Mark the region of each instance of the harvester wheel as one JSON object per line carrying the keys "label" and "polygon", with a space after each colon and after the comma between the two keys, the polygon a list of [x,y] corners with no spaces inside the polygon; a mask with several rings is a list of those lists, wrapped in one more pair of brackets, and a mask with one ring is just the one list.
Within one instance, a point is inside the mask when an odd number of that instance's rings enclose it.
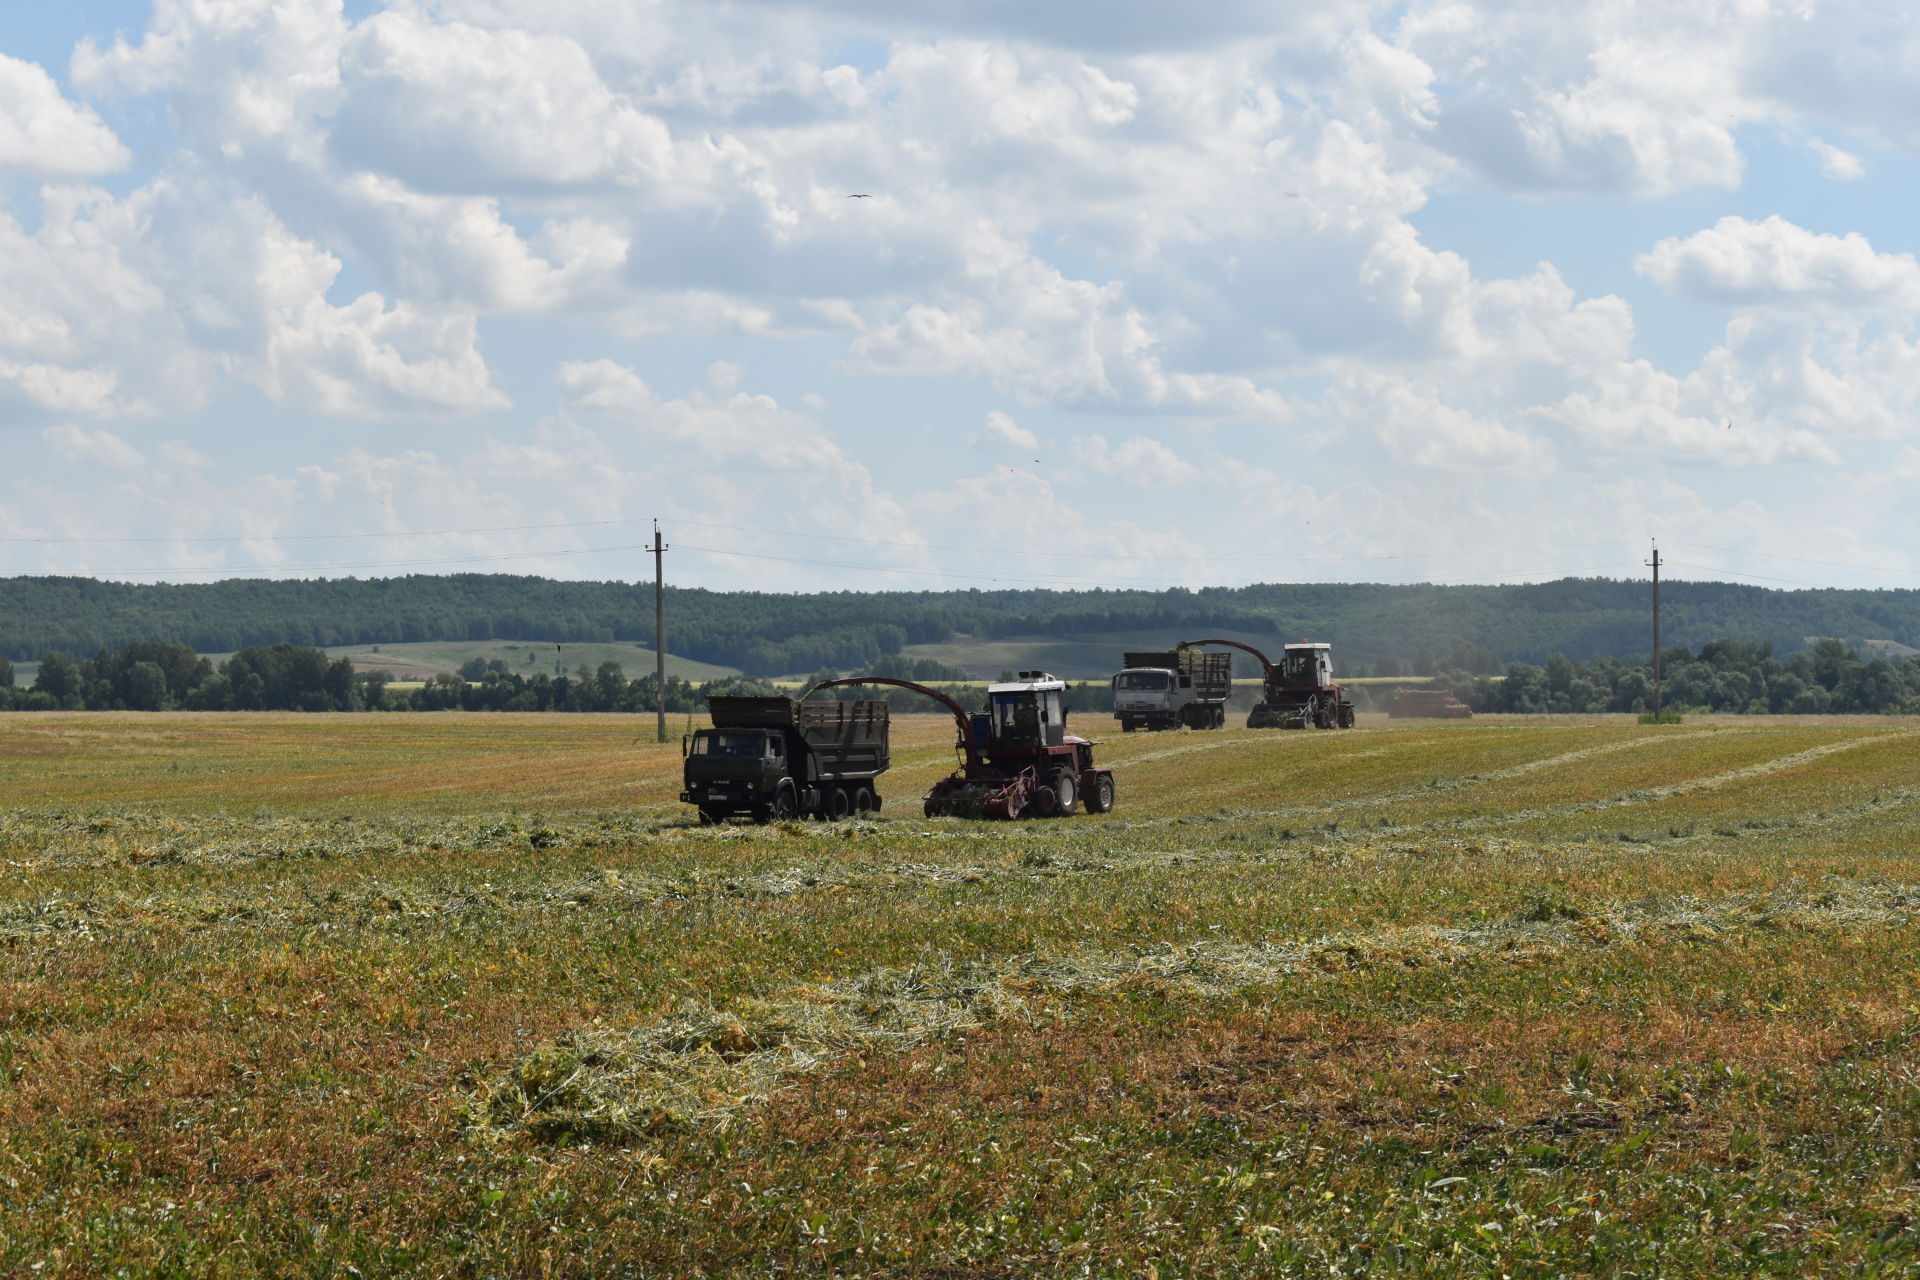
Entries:
{"label": "harvester wheel", "polygon": [[1035,789],[1033,793],[1032,811],[1039,817],[1046,818],[1057,816],[1060,811],[1060,796],[1051,786],[1044,785]]}
{"label": "harvester wheel", "polygon": [[1097,781],[1087,797],[1087,807],[1090,813],[1106,813],[1111,811],[1114,805],[1115,795],[1114,783],[1111,775],[1099,775]]}
{"label": "harvester wheel", "polygon": [[1055,797],[1054,816],[1071,817],[1078,809],[1078,790],[1076,776],[1072,770],[1063,767],[1056,770],[1053,777],[1052,790]]}
{"label": "harvester wheel", "polygon": [[838,786],[831,786],[827,790],[823,799],[823,808],[828,821],[839,821],[847,817],[850,809],[849,798],[845,789]]}
{"label": "harvester wheel", "polygon": [[1350,729],[1355,726],[1356,718],[1355,710],[1351,704],[1343,704],[1340,708],[1338,722],[1340,729]]}

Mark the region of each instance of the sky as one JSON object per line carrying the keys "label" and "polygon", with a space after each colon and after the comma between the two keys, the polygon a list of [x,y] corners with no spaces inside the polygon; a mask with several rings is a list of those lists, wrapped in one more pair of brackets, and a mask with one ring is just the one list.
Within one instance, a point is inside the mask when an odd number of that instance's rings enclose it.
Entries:
{"label": "sky", "polygon": [[0,574],[76,573],[143,581],[489,571],[607,580],[650,579],[652,520],[662,522],[668,581],[727,590],[1157,587],[1305,581],[1486,582],[1640,576],[1656,539],[1669,576],[1783,586],[1920,587],[1920,262],[1920,23],[1894,1],[1622,3],[1072,0],[639,0],[618,4],[525,0],[79,0],[0,14]]}

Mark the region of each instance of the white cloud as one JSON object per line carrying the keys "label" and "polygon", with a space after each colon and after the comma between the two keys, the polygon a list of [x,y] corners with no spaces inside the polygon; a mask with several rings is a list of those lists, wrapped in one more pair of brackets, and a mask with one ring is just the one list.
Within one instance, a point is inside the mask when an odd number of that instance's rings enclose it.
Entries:
{"label": "white cloud", "polygon": [[70,424],[60,424],[47,428],[41,435],[61,455],[71,461],[114,470],[131,470],[139,467],[143,460],[141,453],[122,438],[103,429],[91,433]]}
{"label": "white cloud", "polygon": [[489,30],[456,22],[435,22],[388,11],[359,24],[345,42],[341,63],[345,91],[334,143],[352,162],[369,164],[428,189],[467,192],[522,184],[639,183],[653,185],[689,175],[675,173],[672,141],[665,126],[607,88],[582,47],[570,37],[515,30]]}
{"label": "white cloud", "polygon": [[1073,438],[1071,451],[1074,461],[1100,474],[1115,477],[1136,485],[1146,486],[1191,484],[1200,477],[1197,469],[1161,441],[1137,435],[1112,446],[1102,434]]}
{"label": "white cloud", "polygon": [[322,132],[318,125],[339,103],[339,54],[347,29],[339,0],[155,0],[147,29],[137,45],[118,35],[104,50],[89,38],[76,47],[70,66],[75,84],[91,93],[164,94],[190,143],[235,160],[253,153],[292,153],[313,161]]}
{"label": "white cloud", "polygon": [[55,179],[92,176],[123,168],[130,159],[127,149],[91,109],[67,101],[49,74],[40,65],[0,54],[0,174],[10,170]]}
{"label": "white cloud", "polygon": [[1864,164],[1858,156],[1815,137],[1808,142],[1809,149],[1820,159],[1822,174],[1832,180],[1845,182],[1858,180],[1866,174]]}
{"label": "white cloud", "polygon": [[1030,430],[1020,426],[1014,418],[1001,410],[988,411],[983,428],[973,439],[974,446],[1018,452],[1036,450],[1039,446],[1038,437]]}
{"label": "white cloud", "polygon": [[1701,300],[1737,306],[1820,303],[1841,308],[1868,308],[1910,313],[1920,306],[1920,266],[1911,254],[1879,254],[1861,234],[1834,235],[1810,232],[1776,215],[1756,223],[1737,216],[1723,217],[1714,227],[1683,238],[1665,238],[1635,262],[1636,270],[1668,288]]}
{"label": "white cloud", "polygon": [[473,314],[431,310],[369,291],[338,307],[327,299],[342,267],[338,259],[289,231],[260,197],[219,184],[161,178],[121,199],[90,189],[49,191],[36,233],[0,217],[0,392],[55,413],[142,414],[193,408],[205,402],[222,374],[252,385],[292,409],[353,416],[444,412],[504,406],[479,351]]}

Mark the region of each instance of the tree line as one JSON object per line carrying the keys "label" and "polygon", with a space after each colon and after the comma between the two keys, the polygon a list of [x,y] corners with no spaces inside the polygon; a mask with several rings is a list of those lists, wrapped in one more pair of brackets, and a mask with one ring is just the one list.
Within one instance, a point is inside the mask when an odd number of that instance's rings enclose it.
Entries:
{"label": "tree line", "polygon": [[[1749,644],[1723,639],[1704,644],[1696,651],[1680,645],[1660,651],[1662,709],[1743,714],[1920,714],[1920,657],[1901,660],[1866,655],[1836,639],[1826,639],[1781,659],[1768,643]],[[1649,712],[1654,700],[1652,658],[1595,657],[1583,663],[1555,653],[1543,664],[1511,663],[1499,674],[1477,674],[1451,656],[1435,664],[1434,686],[1448,688],[1477,712],[1540,713]],[[1463,656],[1482,662],[1479,652]]]}
{"label": "tree line", "polygon": [[[675,654],[764,676],[864,666],[911,645],[938,643],[955,637],[1160,635],[1232,633],[1260,645],[1307,638],[1334,640],[1347,671],[1475,645],[1538,665],[1557,652],[1577,661],[1638,651],[1646,642],[1649,600],[1645,582],[1583,578],[1522,585],[1262,584],[1192,590],[997,591],[774,593],[667,587],[667,647]],[[621,582],[563,582],[517,575],[455,574],[360,580],[232,581],[203,584],[132,584],[71,577],[0,577],[0,655],[22,660],[45,652],[86,653],[147,641],[183,645],[205,654],[285,644],[313,647],[432,641],[654,642],[652,590]],[[1783,590],[1726,583],[1663,583],[1664,625],[1672,642],[1694,648],[1722,639],[1791,653],[1818,636],[1920,645],[1920,590]]]}
{"label": "tree line", "polygon": [[[670,676],[663,691],[653,674],[630,680],[616,661],[559,675],[523,675],[499,661],[472,660],[460,671],[439,674],[418,688],[397,689],[385,671],[356,672],[347,659],[331,659],[319,648],[286,644],[243,648],[218,666],[185,645],[139,641],[83,660],[49,653],[30,687],[15,687],[11,663],[0,657],[0,710],[431,711],[655,712],[703,714],[709,694],[776,694],[776,686],[750,677],[729,677],[696,685]],[[1920,658],[1893,661],[1829,639],[1780,659],[1769,645],[1722,639],[1692,649],[1677,645],[1661,652],[1662,698],[1665,708],[1744,714],[1920,714]],[[1480,713],[1647,712],[1653,704],[1652,659],[1605,656],[1578,661],[1556,652],[1543,664],[1501,663],[1489,649],[1469,643],[1430,663],[1433,686],[1447,688]],[[935,661],[879,658],[859,673],[896,676],[940,688],[965,706],[978,706],[982,692],[957,669]],[[925,698],[904,689],[845,687],[820,696],[885,699],[901,710],[931,709]],[[1070,684],[1066,705],[1082,713],[1110,711],[1112,694],[1104,680]],[[811,682],[840,678],[835,668],[817,669]]]}

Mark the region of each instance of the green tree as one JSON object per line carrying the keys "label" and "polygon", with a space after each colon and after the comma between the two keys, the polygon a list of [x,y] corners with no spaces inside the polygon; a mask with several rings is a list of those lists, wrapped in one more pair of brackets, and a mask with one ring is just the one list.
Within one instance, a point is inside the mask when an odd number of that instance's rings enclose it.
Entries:
{"label": "green tree", "polygon": [[134,664],[128,673],[124,700],[129,710],[144,711],[157,711],[165,709],[169,705],[168,684],[165,672],[158,664],[150,661],[141,661]]}
{"label": "green tree", "polygon": [[60,706],[78,706],[82,688],[83,674],[78,664],[61,653],[49,653],[43,658],[33,686],[34,690],[44,693]]}
{"label": "green tree", "polygon": [[0,688],[10,689],[14,684],[14,673],[12,663],[5,656],[0,656]]}

